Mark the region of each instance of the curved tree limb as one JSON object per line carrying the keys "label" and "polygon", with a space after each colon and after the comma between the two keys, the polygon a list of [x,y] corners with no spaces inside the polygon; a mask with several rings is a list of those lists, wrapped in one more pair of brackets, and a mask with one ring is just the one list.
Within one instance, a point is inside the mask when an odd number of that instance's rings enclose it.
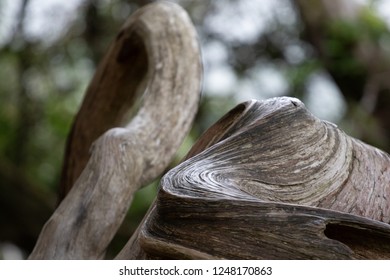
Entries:
{"label": "curved tree limb", "polygon": [[[162,132],[166,128],[165,123],[175,129],[187,129],[192,122],[199,98],[201,74],[200,55],[196,32],[187,14],[180,8],[172,4],[160,3],[138,10],[126,23],[109,49],[92,80],[87,90],[85,98],[75,120],[68,140],[61,183],[61,199],[65,196],[81,173],[89,158],[89,148],[95,140],[110,128],[122,125],[127,123],[130,115],[135,112],[134,105],[140,97],[146,91],[142,105],[137,116],[131,123],[131,129],[136,129],[135,133],[140,134],[149,141],[150,148],[144,147],[144,152],[148,154],[146,163],[154,167],[161,151],[160,146],[164,152],[171,153],[182,139],[169,131]],[[162,171],[169,161],[168,157],[159,163],[160,167],[155,171],[151,167],[145,174],[143,180],[148,181]],[[185,90],[198,93],[183,92]],[[160,133],[166,133],[163,138]]]}
{"label": "curved tree limb", "polygon": [[[63,177],[64,181],[63,189],[66,193],[77,177],[81,174],[68,194],[45,225],[29,259],[92,259],[101,258],[128,210],[134,192],[158,176],[166,168],[184,137],[189,130],[198,106],[200,89],[201,71],[199,48],[195,31],[186,13],[176,4],[159,2],[147,6],[135,12],[126,23],[109,49],[98,69],[87,91],[86,97],[76,118],[68,144]],[[140,107],[135,116],[126,127],[110,129],[93,144],[90,159],[87,151],[92,142],[103,132],[124,122],[129,113],[129,107],[145,91]]]}

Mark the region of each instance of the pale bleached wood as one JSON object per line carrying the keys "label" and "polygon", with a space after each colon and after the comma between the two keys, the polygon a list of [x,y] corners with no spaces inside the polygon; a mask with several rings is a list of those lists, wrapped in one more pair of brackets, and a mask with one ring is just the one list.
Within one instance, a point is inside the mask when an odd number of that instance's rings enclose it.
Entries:
{"label": "pale bleached wood", "polygon": [[[65,179],[65,193],[69,190],[70,184],[78,177],[78,173],[84,169],[73,187],[43,228],[30,259],[93,259],[102,258],[106,248],[116,232],[129,208],[132,197],[135,191],[155,178],[166,168],[191,126],[199,102],[201,67],[199,49],[196,33],[186,12],[174,3],[160,2],[141,8],[128,20],[111,46],[96,73],[88,89],[86,97],[77,116],[68,145],[67,162],[64,169]],[[90,159],[87,153],[88,147],[97,136],[111,127],[123,122],[135,100],[145,90],[140,106],[131,122],[126,127],[110,129],[93,144]],[[85,169],[83,163],[89,159]]]}
{"label": "pale bleached wood", "polygon": [[[130,116],[136,111],[138,115],[131,121],[131,127],[139,137],[148,141],[149,148],[144,148],[145,162],[151,166],[144,172],[142,181],[148,181],[164,169],[171,158],[160,155],[161,153],[172,154],[182,139],[174,134],[164,131],[167,127],[172,126],[171,133],[180,127],[185,133],[193,120],[197,107],[192,104],[198,104],[202,71],[200,63],[200,55],[196,32],[186,12],[177,5],[170,3],[156,3],[139,10],[127,21],[108,50],[93,78],[87,90],[84,100],[75,120],[68,140],[61,183],[61,199],[66,195],[86,165],[90,155],[88,151],[92,143],[107,130],[113,127],[127,125]],[[161,136],[163,130],[166,136]]]}

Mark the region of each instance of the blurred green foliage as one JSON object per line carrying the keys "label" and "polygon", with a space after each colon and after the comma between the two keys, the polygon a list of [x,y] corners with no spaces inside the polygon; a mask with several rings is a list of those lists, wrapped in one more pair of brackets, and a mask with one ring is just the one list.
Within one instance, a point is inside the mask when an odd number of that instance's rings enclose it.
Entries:
{"label": "blurred green foliage", "polygon": [[366,34],[373,40],[377,40],[381,38],[382,36],[390,34],[389,33],[388,27],[386,24],[383,19],[378,16],[373,10],[368,7],[364,7],[361,11],[359,16],[358,29],[362,30],[360,34]]}
{"label": "blurred green foliage", "polygon": [[351,51],[361,39],[361,30],[354,23],[347,21],[341,20],[337,20],[332,22],[328,25],[328,29],[326,33],[327,38],[325,48],[327,55],[332,62],[328,64],[333,68],[340,72],[341,76],[342,75],[360,74],[360,72],[364,71],[364,66],[359,63],[356,59]]}

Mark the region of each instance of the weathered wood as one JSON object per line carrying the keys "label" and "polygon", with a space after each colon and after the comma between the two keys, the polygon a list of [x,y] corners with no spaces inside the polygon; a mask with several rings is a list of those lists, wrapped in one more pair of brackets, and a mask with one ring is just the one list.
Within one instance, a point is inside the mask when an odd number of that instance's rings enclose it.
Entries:
{"label": "weathered wood", "polygon": [[208,130],[189,153],[188,159],[165,175],[161,181],[158,199],[138,233],[138,240],[134,237],[121,252],[117,258],[215,258],[308,259],[390,258],[390,183],[390,160],[389,155],[346,135],[334,125],[320,120],[313,116],[299,100],[291,98],[277,98],[264,101],[252,101],[239,105]]}
{"label": "weathered wood", "polygon": [[[196,32],[186,12],[177,5],[166,3],[158,3],[139,10],[127,21],[108,50],[87,90],[86,95],[72,127],[67,145],[61,182],[61,199],[66,195],[82,172],[90,156],[89,150],[93,142],[110,128],[127,125],[131,116],[138,113],[136,118],[132,120],[131,126],[143,141],[149,141],[153,148],[144,150],[148,157],[146,161],[151,167],[143,176],[143,181],[147,181],[165,168],[170,159],[160,155],[159,147],[164,147],[163,153],[172,154],[182,139],[168,130],[180,128],[186,133],[198,106],[193,105],[199,103],[199,96],[201,75],[200,56]],[[160,136],[164,130],[165,136]],[[155,143],[149,140],[154,139]]]}
{"label": "weathered wood", "polygon": [[[390,223],[390,162],[389,155],[356,139],[348,136],[333,124],[320,120],[311,114],[298,99],[288,98],[277,98],[264,101],[251,101],[238,106],[242,111],[235,109],[221,122],[226,123],[232,115],[234,121],[223,133],[215,144],[200,155],[194,157],[178,168],[182,174],[195,174],[190,178],[202,178],[204,184],[227,189],[239,190],[265,201],[291,203],[326,208],[354,214]],[[193,185],[186,180],[175,184],[185,188],[192,189]],[[219,134],[213,126],[205,136]],[[199,145],[195,145],[190,154],[197,150]],[[216,127],[221,125],[217,122]]]}
{"label": "weathered wood", "polygon": [[[167,173],[161,180],[158,196],[136,232],[118,255],[117,259],[163,258],[210,259],[220,258],[237,259],[390,259],[390,160],[389,155],[348,136],[332,124],[319,120],[310,113],[299,100],[292,98],[276,98],[264,101],[251,101],[238,105],[207,131],[194,146],[182,163]],[[133,193],[141,186],[161,173],[167,165],[193,120],[199,98],[200,64],[195,32],[186,14],[174,4],[160,2],[137,11],[125,25],[100,66],[87,92],[87,96],[76,119],[69,142],[64,174],[66,192],[78,176],[77,181],[43,229],[30,259],[100,259],[128,209]],[[128,107],[145,91],[143,100],[133,119],[127,127],[110,129],[93,144],[90,157],[85,153],[78,158],[79,151],[87,148],[100,133],[122,122],[129,113]],[[92,120],[101,123],[102,128],[92,127]]]}
{"label": "weathered wood", "polygon": [[[201,67],[199,49],[196,33],[187,14],[177,5],[170,3],[155,3],[138,10],[126,23],[111,46],[92,80],[74,124],[69,140],[63,177],[65,194],[81,172],[73,187],[43,228],[30,259],[91,259],[102,258],[106,248],[116,232],[129,208],[134,192],[157,177],[167,166],[190,128],[199,102]],[[128,125],[122,128],[114,128],[109,130],[94,143],[89,158],[88,151],[90,145],[98,136],[109,128],[121,124],[129,113],[129,108],[143,92],[142,101],[134,117]]]}
{"label": "weathered wood", "polygon": [[[199,199],[199,197],[180,197],[162,193],[159,198],[158,207],[144,224],[139,237],[142,250],[137,257],[153,259],[157,258],[168,259],[217,259],[221,258],[234,259],[390,259],[390,229],[389,225],[357,216],[319,208],[314,208],[297,205],[240,199]],[[121,258],[127,258],[122,252]]]}

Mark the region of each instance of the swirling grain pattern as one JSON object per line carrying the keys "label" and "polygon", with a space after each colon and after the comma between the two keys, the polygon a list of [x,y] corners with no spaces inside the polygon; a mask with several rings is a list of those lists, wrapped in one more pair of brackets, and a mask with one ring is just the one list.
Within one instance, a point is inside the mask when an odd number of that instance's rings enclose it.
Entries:
{"label": "swirling grain pattern", "polygon": [[[390,219],[390,184],[389,155],[381,151],[347,135],[333,124],[318,119],[307,110],[302,102],[296,99],[283,97],[260,101],[250,101],[240,105],[239,117],[234,113],[234,119],[228,126],[224,126],[225,131],[207,144],[207,140],[200,140],[206,148],[169,172],[161,182],[163,191],[180,195],[219,199],[227,198],[268,201],[326,208],[353,214],[389,223]],[[216,127],[223,125],[216,123]],[[213,134],[218,135],[214,129]]]}

